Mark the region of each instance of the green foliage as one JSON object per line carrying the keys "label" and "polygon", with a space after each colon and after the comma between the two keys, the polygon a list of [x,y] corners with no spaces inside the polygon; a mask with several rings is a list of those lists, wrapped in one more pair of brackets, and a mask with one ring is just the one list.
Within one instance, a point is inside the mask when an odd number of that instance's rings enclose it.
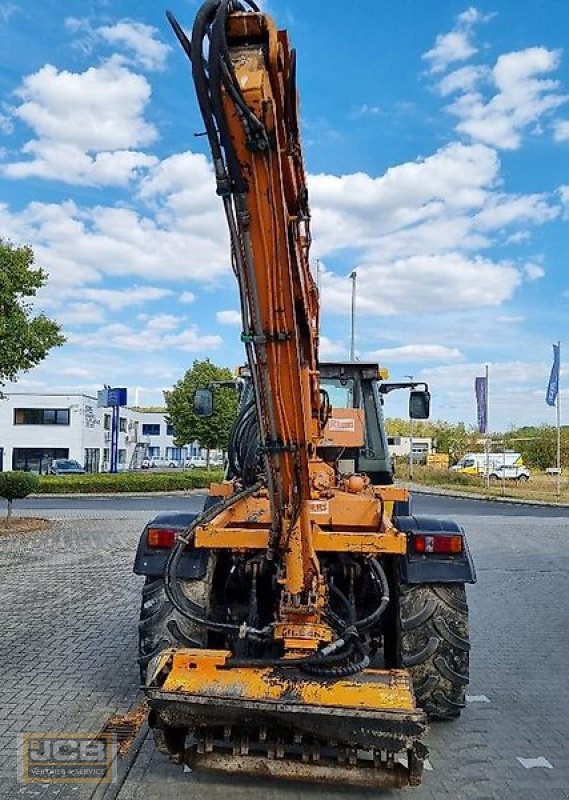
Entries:
{"label": "green foliage", "polygon": [[168,417],[174,429],[176,446],[183,446],[195,440],[203,447],[208,449],[227,449],[229,435],[237,414],[238,402],[237,392],[232,389],[214,389],[214,412],[210,418],[200,418],[193,412],[193,397],[196,389],[209,387],[215,382],[232,380],[233,376],[229,369],[217,366],[207,360],[203,361],[195,360],[192,366],[170,391],[164,393]]}
{"label": "green foliage", "polygon": [[8,500],[21,499],[26,497],[31,493],[37,491],[38,487],[38,476],[34,473],[19,471],[7,472],[0,472],[0,496]]}
{"label": "green foliage", "polygon": [[[436,421],[413,421],[413,435],[417,437],[432,437],[436,452],[450,454],[451,463],[458,461],[465,453],[480,448],[478,441],[481,435],[475,430],[467,427],[463,422],[451,423],[440,420]],[[386,420],[386,428],[388,436],[410,436],[411,427],[409,419],[391,418]]]}
{"label": "green foliage", "polygon": [[430,486],[445,486],[454,487],[458,486],[474,488],[475,487],[482,487],[484,483],[483,479],[475,475],[471,475],[448,470],[438,470],[426,467],[415,467],[414,472],[414,479],[416,482],[423,483]]}
{"label": "green foliage", "polygon": [[7,516],[11,518],[13,500],[27,497],[29,494],[38,490],[39,481],[37,474],[19,471],[7,472],[0,472],[0,497],[4,498],[8,501]]}
{"label": "green foliage", "polygon": [[114,474],[100,473],[81,475],[57,476],[41,476],[39,480],[39,491],[43,493],[110,493],[141,492],[161,492],[187,490],[207,487],[210,483],[222,480],[223,474],[221,470],[209,470],[195,469],[190,471],[168,472],[151,471],[129,472]]}
{"label": "green foliage", "polygon": [[[556,466],[557,454],[557,434],[555,426],[541,425],[539,426],[527,426],[507,432],[504,437],[507,447],[522,454],[524,462],[527,466],[543,470]],[[569,467],[569,427],[564,425],[561,429],[561,467]]]}
{"label": "green foliage", "polygon": [[44,314],[33,316],[31,299],[35,296],[38,289],[45,285],[48,275],[40,268],[33,268],[34,256],[32,249],[28,246],[16,247],[9,242],[0,239],[0,341],[2,345],[0,349],[0,388],[8,381],[15,381],[19,373],[30,369],[42,361],[53,347],[62,345],[66,338],[61,334],[59,325]]}

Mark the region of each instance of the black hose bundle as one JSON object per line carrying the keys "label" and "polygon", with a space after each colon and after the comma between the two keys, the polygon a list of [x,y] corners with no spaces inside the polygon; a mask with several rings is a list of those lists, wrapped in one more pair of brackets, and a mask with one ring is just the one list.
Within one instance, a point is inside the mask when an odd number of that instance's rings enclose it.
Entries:
{"label": "black hose bundle", "polygon": [[178,538],[167,559],[164,575],[164,586],[166,595],[174,607],[180,614],[194,623],[201,625],[213,631],[237,634],[242,638],[267,638],[271,632],[273,626],[269,626],[262,630],[249,627],[245,622],[241,625],[222,623],[215,621],[196,613],[195,606],[182,592],[178,582],[177,571],[180,560],[185,549],[194,543],[195,531],[198,526],[206,524],[240,500],[245,499],[260,490],[263,484],[259,481],[244,491],[235,494],[226,500],[220,505],[216,505],[198,515]]}
{"label": "black hose bundle", "polygon": [[259,430],[257,413],[254,399],[244,405],[239,414],[231,432],[228,448],[229,473],[231,478],[236,477],[240,478],[244,486],[252,486],[258,479],[260,468],[259,437]]}

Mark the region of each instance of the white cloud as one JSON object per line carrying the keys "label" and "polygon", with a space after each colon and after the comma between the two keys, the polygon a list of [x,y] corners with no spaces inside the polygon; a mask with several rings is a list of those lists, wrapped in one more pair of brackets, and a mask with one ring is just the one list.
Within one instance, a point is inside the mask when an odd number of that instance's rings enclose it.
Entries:
{"label": "white cloud", "polygon": [[569,141],[569,120],[558,120],[554,125],[554,137],[555,141],[560,142]]}
{"label": "white cloud", "polygon": [[82,303],[69,303],[59,318],[65,328],[72,327],[97,324],[104,322],[105,316],[103,309],[99,306],[93,303]]}
{"label": "white cloud", "polygon": [[157,38],[158,30],[154,27],[127,19],[110,26],[102,26],[96,29],[96,33],[107,42],[113,45],[123,46],[132,53],[132,62],[144,68],[150,70],[160,70],[164,69],[167,56],[171,48]]}
{"label": "white cloud", "polygon": [[148,331],[165,331],[174,330],[180,327],[184,324],[183,319],[174,315],[164,313],[148,318],[146,324]]}
{"label": "white cloud", "polygon": [[545,274],[545,270],[541,265],[530,262],[524,265],[524,273],[528,280],[533,281],[542,278]]}
{"label": "white cloud", "polygon": [[172,327],[164,321],[164,314],[162,318],[152,318],[142,327],[138,329],[119,323],[110,324],[99,330],[88,334],[77,334],[69,336],[70,344],[85,345],[93,342],[93,337],[98,337],[105,342],[105,347],[120,350],[132,350],[141,353],[175,350],[206,353],[217,348],[223,343],[220,336],[200,333],[199,329],[194,325],[185,326],[177,333],[172,332]]}
{"label": "white cloud", "polygon": [[450,64],[466,60],[479,51],[472,41],[473,27],[476,23],[487,21],[493,15],[483,15],[475,7],[471,7],[457,16],[454,28],[448,33],[438,35],[433,48],[423,54],[422,58],[429,63],[431,72],[435,74],[444,72]]}
{"label": "white cloud", "polygon": [[[459,253],[442,253],[435,255],[417,255],[386,262],[380,260],[363,262],[357,266],[358,283],[357,302],[358,313],[373,316],[392,316],[404,313],[432,314],[455,309],[465,309],[484,306],[498,306],[510,298],[523,279],[522,271],[509,262],[496,262],[480,257],[469,258]],[[350,301],[350,291],[348,279],[325,271],[322,277],[323,313],[348,313]]]}
{"label": "white cloud", "polygon": [[366,354],[371,358],[384,362],[431,361],[447,361],[456,359],[462,356],[461,352],[456,348],[449,347],[435,344],[413,344],[390,348],[381,348]]}
{"label": "white cloud", "polygon": [[145,169],[157,163],[157,158],[132,149],[153,142],[157,136],[156,128],[144,119],[144,112],[150,98],[150,86],[144,77],[128,70],[118,57],[112,57],[98,67],[92,67],[81,73],[73,73],[48,64],[25,78],[15,93],[21,102],[13,110],[13,115],[32,128],[36,137],[25,144],[22,152],[32,158],[7,164],[2,171],[9,177],[18,178],[34,176],[80,184],[103,185],[124,185],[141,169]]}
{"label": "white cloud", "polygon": [[565,217],[569,216],[569,184],[565,185],[559,186],[558,192],[565,210]]}
{"label": "white cloud", "polygon": [[444,94],[457,89],[462,92],[455,102],[447,107],[448,111],[459,119],[457,130],[473,139],[498,148],[512,150],[520,146],[523,133],[538,122],[543,116],[565,103],[568,97],[559,92],[559,82],[548,77],[539,77],[548,74],[559,68],[561,54],[559,50],[549,50],[543,47],[534,47],[500,55],[490,74],[483,72],[492,83],[494,94],[488,99],[467,82],[455,81],[455,87],[448,83],[452,76],[447,76],[439,86]]}
{"label": "white cloud", "polygon": [[[500,191],[500,163],[496,151],[484,145],[465,145],[454,142],[421,161],[405,163],[390,169],[383,176],[375,178],[363,173],[344,175],[317,175],[309,178],[314,238],[314,256],[322,258],[343,251],[353,265],[379,263],[387,270],[394,262],[408,259],[476,252],[505,241],[521,226],[526,233],[529,226],[546,223],[559,216],[559,207],[543,195],[508,195]],[[463,274],[464,281],[475,280],[475,271]],[[495,281],[490,281],[503,301],[504,295]],[[472,257],[458,259],[471,264]],[[449,293],[448,302],[452,307],[454,300]],[[496,275],[502,274],[499,263]],[[513,265],[507,264],[508,275]],[[514,289],[508,281],[504,286]]]}
{"label": "white cloud", "polygon": [[483,206],[490,191],[498,181],[500,165],[496,152],[482,145],[466,145],[454,143],[444,147],[425,159],[405,163],[391,168],[382,176],[375,178],[364,173],[344,175],[317,175],[309,177],[309,185],[316,237],[315,247],[316,255],[324,255],[328,252],[351,246],[356,242],[361,246],[377,243],[380,237],[391,232],[409,230],[412,226],[450,214],[461,214]]}
{"label": "white cloud", "polygon": [[449,64],[458,61],[464,61],[477,52],[477,48],[472,44],[469,30],[456,30],[448,33],[438,35],[434,47],[423,55],[424,59],[430,62],[430,72],[437,73],[444,71]]}
{"label": "white cloud", "polygon": [[138,172],[154,165],[159,159],[136,151],[126,151],[104,152],[92,157],[75,145],[34,140],[25,144],[21,151],[27,155],[32,155],[34,159],[10,163],[3,169],[6,177],[18,179],[30,177],[38,177],[48,180],[61,180],[71,184],[82,184],[96,186],[123,186],[136,177]]}
{"label": "white cloud", "polygon": [[328,358],[338,357],[342,354],[346,354],[347,350],[346,344],[336,340],[335,341],[324,335],[319,336],[319,353],[320,359],[325,360]]}
{"label": "white cloud", "polygon": [[228,325],[241,325],[242,323],[241,315],[239,311],[232,309],[223,310],[216,312],[216,319],[219,324]]}
{"label": "white cloud", "polygon": [[32,203],[20,212],[11,213],[7,207],[0,205],[0,228],[5,236],[16,242],[27,242],[33,246],[39,263],[48,271],[52,287],[84,286],[100,280],[103,275],[130,276],[145,280],[195,280],[209,284],[228,270],[228,254],[225,229],[220,218],[208,220],[208,214],[189,216],[182,219],[168,213],[158,220],[126,208],[97,206],[93,208],[81,208],[69,201],[61,204]]}
{"label": "white cloud", "polygon": [[465,92],[474,89],[481,81],[486,80],[491,76],[491,71],[489,67],[478,65],[468,65],[449,73],[440,80],[437,87],[442,96],[446,96],[460,91]]}
{"label": "white cloud", "polygon": [[110,310],[117,311],[127,307],[141,305],[150,301],[156,301],[172,295],[173,291],[166,289],[157,287],[145,286],[133,286],[123,289],[112,289],[86,288],[75,290],[74,295],[89,300],[100,303]]}
{"label": "white cloud", "polygon": [[196,298],[194,293],[188,291],[184,291],[178,296],[178,301],[185,304],[189,304],[194,302]]}
{"label": "white cloud", "polygon": [[0,132],[7,135],[13,133],[13,123],[12,119],[8,116],[0,112]]}

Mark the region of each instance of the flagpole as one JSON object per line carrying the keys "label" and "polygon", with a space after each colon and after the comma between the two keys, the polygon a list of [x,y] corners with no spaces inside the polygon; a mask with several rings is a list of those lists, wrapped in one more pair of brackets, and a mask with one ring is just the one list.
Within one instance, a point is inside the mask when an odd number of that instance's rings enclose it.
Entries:
{"label": "flagpole", "polygon": [[558,340],[559,364],[559,372],[557,392],[556,403],[557,442],[557,495],[560,496],[561,492],[561,427],[560,404],[560,400],[561,388],[560,384],[561,364],[561,342]]}
{"label": "flagpole", "polygon": [[489,367],[486,363],[485,370],[485,394],[486,416],[486,428],[485,451],[485,477],[486,487],[489,488],[490,484],[490,473],[489,464],[490,460],[489,455]]}

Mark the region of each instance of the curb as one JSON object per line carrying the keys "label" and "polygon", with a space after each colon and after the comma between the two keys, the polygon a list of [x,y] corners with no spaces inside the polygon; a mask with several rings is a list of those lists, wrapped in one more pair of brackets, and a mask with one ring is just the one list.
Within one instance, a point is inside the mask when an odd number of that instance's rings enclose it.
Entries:
{"label": "curb", "polygon": [[515,505],[528,506],[549,507],[563,509],[569,509],[569,504],[550,501],[506,497],[499,495],[487,495],[450,489],[430,487],[418,484],[406,483],[398,483],[397,485],[408,489],[412,492],[418,494],[423,494],[435,496],[442,496],[476,500],[484,502],[495,502]]}
{"label": "curb", "polygon": [[149,732],[147,722],[145,721],[138,732],[131,746],[125,759],[117,762],[117,777],[115,782],[111,784],[105,784],[99,783],[91,796],[91,800],[114,800],[118,797],[131,770],[140,752]]}
{"label": "curb", "polygon": [[184,490],[179,490],[148,492],[84,492],[62,493],[57,492],[41,493],[34,493],[27,496],[31,499],[48,499],[52,498],[56,499],[91,498],[95,499],[118,498],[168,497],[193,496],[207,493],[207,487]]}

